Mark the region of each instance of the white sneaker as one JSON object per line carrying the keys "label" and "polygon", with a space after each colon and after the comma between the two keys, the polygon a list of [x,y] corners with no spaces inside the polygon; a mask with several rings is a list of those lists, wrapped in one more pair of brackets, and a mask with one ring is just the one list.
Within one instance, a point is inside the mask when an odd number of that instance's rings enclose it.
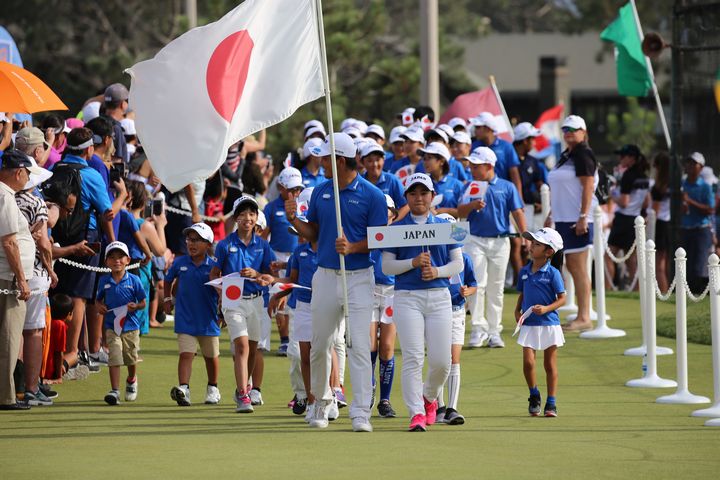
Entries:
{"label": "white sneaker", "polygon": [[314,414],[315,405],[314,403],[307,406],[306,413],[304,419],[305,423],[309,423]]}
{"label": "white sneaker", "polygon": [[323,405],[321,401],[316,401],[314,407],[312,415],[308,423],[311,428],[318,428],[323,429],[328,427],[327,407]]}
{"label": "white sneaker", "polygon": [[263,401],[261,392],[258,390],[254,388],[250,390],[249,395],[251,400],[251,404],[254,406],[259,405],[263,405]]}
{"label": "white sneaker", "polygon": [[479,348],[483,346],[489,337],[487,333],[475,330],[472,330],[468,344],[472,348]]}
{"label": "white sneaker", "polygon": [[495,334],[489,337],[488,346],[491,348],[502,348],[506,347],[504,342],[499,334]]}
{"label": "white sneaker", "polygon": [[372,426],[370,423],[368,418],[362,417],[356,417],[352,419],[352,427],[354,432],[372,432],[373,430]]}
{"label": "white sneaker", "polygon": [[91,360],[96,363],[107,365],[109,360],[108,354],[105,350],[101,348],[98,352],[94,353],[89,353],[88,355]]}
{"label": "white sneaker", "polygon": [[125,401],[135,401],[137,398],[138,385],[138,381],[136,377],[136,381],[132,383],[126,382],[125,397]]}
{"label": "white sneaker", "polygon": [[221,399],[221,395],[219,389],[215,386],[208,385],[207,387],[205,401],[204,403],[214,405],[219,404]]}
{"label": "white sneaker", "polygon": [[337,401],[334,397],[332,402],[327,409],[327,413],[328,421],[335,421],[339,416],[339,410]]}
{"label": "white sneaker", "polygon": [[176,401],[179,406],[191,406],[190,391],[189,387],[184,385],[177,386],[172,387],[170,394],[172,400]]}

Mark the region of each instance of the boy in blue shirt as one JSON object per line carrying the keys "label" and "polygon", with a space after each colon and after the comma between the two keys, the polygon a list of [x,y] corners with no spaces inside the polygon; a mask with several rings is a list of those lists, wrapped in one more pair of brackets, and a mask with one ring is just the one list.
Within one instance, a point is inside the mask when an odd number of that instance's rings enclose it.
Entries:
{"label": "boy in blue shirt", "polygon": [[523,237],[532,241],[529,251],[531,261],[520,270],[517,288],[520,293],[515,310],[515,317],[517,322],[524,320],[521,325],[517,342],[523,347],[523,371],[530,393],[528,410],[531,416],[540,416],[541,397],[537,387],[535,371],[535,358],[537,350],[544,350],[544,364],[547,380],[547,399],[543,414],[547,417],[557,417],[556,395],[558,376],[556,361],[558,348],[565,343],[557,309],[564,305],[566,296],[561,273],[550,264],[551,257],[563,248],[563,240],[558,232],[550,228],[543,228],[534,233],[524,232]]}
{"label": "boy in blue shirt", "polygon": [[[124,243],[115,241],[109,244],[106,249],[106,266],[112,271],[100,278],[96,297],[99,313],[104,315],[104,325],[109,358],[108,362],[111,385],[111,390],[103,399],[110,405],[117,405],[120,400],[119,392],[120,366],[124,364],[128,370],[128,376],[126,380],[125,401],[135,401],[137,397],[137,369],[139,342],[140,319],[137,312],[145,307],[146,296],[139,277],[126,271],[130,258],[128,248]],[[121,328],[121,334],[116,333],[116,323]]]}
{"label": "boy in blue shirt", "polygon": [[218,294],[214,287],[205,285],[210,279],[210,272],[216,261],[208,255],[215,237],[212,230],[206,223],[197,223],[183,230],[189,255],[177,257],[165,277],[164,307],[168,314],[175,305],[174,330],[177,336],[179,350],[178,371],[179,384],[171,389],[171,398],[181,406],[191,406],[189,382],[192,370],[192,363],[199,343],[205,362],[208,380],[205,400],[205,404],[218,404],[221,398],[217,385],[219,365],[219,340],[220,330],[217,311]]}

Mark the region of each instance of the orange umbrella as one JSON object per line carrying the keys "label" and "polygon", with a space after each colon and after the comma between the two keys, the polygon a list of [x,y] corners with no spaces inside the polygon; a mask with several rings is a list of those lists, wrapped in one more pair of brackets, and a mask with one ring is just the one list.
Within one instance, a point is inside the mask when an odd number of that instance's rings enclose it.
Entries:
{"label": "orange umbrella", "polygon": [[27,113],[31,114],[37,112],[59,110],[68,110],[68,108],[45,83],[29,71],[10,63],[0,61],[0,112]]}

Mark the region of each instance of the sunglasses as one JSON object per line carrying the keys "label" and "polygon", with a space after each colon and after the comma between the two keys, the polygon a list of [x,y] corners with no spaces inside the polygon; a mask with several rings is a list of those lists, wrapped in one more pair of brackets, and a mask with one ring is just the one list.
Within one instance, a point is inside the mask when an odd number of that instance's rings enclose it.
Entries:
{"label": "sunglasses", "polygon": [[566,127],[562,127],[562,132],[565,133],[574,133],[582,129],[577,128],[567,127]]}

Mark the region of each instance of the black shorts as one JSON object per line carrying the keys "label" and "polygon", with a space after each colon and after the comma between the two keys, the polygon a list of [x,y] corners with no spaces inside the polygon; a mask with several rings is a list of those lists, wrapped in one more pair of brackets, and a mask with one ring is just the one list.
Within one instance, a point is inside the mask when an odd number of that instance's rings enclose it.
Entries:
{"label": "black shorts", "polygon": [[619,248],[626,252],[631,248],[635,240],[634,222],[635,217],[622,214],[616,212],[607,245]]}
{"label": "black shorts", "polygon": [[[54,270],[58,278],[58,284],[54,290],[50,293],[64,293],[71,297],[82,298],[88,300],[93,299],[95,295],[96,281],[97,273],[76,267],[57,261],[54,266]],[[97,254],[91,257],[67,257],[67,259],[81,264],[98,267],[101,255]],[[89,230],[86,236],[87,241],[91,243],[99,241],[100,236],[98,230]]]}
{"label": "black shorts", "polygon": [[168,248],[176,255],[187,255],[188,253],[183,230],[193,224],[191,216],[175,213],[170,211],[166,212],[167,224],[165,228],[165,235]]}
{"label": "black shorts", "polygon": [[661,252],[667,252],[671,251],[672,247],[672,242],[670,230],[670,222],[668,221],[657,220],[655,230],[655,237],[656,251]]}

